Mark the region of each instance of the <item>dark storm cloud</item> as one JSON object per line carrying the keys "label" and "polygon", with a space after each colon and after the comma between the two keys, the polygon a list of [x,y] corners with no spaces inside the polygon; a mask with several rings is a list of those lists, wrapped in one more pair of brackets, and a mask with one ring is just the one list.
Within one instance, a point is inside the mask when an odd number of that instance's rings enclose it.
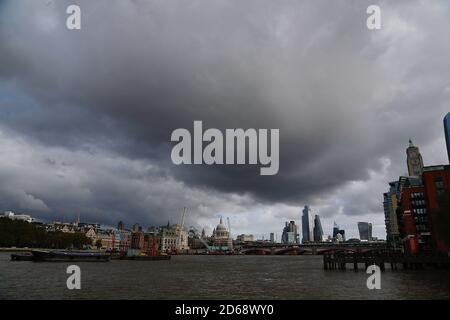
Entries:
{"label": "dark storm cloud", "polygon": [[[227,200],[227,194],[243,194],[257,202],[299,204],[306,202],[322,203],[327,196],[334,196],[349,181],[371,180],[370,171],[382,172],[382,156],[404,163],[402,152],[409,137],[417,138],[417,143],[426,144],[436,139],[438,131],[418,132],[424,122],[439,123],[448,101],[450,45],[443,38],[449,24],[444,2],[437,2],[429,6],[410,1],[380,2],[383,11],[383,30],[372,32],[364,28],[368,1],[79,1],[82,11],[82,31],[68,31],[65,27],[67,1],[21,1],[2,1],[0,15],[0,79],[3,85],[0,127],[45,147],[90,153],[93,161],[102,161],[105,154],[115,154],[124,161],[122,169],[109,168],[108,175],[117,175],[118,180],[99,179],[95,172],[84,182],[95,197],[86,200],[86,212],[124,211],[133,203],[134,211],[142,211],[143,194],[122,193],[133,179],[127,162],[142,161],[155,167],[150,173],[144,170],[138,172],[146,189],[154,180],[162,184],[170,179],[189,188],[201,190],[202,194],[192,201],[199,207],[211,193],[223,193],[214,204]],[[193,120],[202,120],[205,128],[280,128],[280,170],[277,176],[259,176],[257,168],[229,166],[174,166],[170,159],[170,133],[177,128],[192,128]],[[339,203],[348,208],[347,214],[357,214],[369,207],[350,196]],[[169,216],[182,204],[175,205],[173,199],[165,203],[145,202],[148,206]],[[59,194],[48,207],[64,209],[65,195]],[[160,194],[172,195],[169,189]]]}

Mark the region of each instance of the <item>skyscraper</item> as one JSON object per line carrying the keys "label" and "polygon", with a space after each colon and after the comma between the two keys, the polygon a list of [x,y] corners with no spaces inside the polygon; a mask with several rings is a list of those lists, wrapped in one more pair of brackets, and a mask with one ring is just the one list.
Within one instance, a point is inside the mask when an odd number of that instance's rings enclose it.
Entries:
{"label": "skyscraper", "polygon": [[298,242],[298,235],[297,226],[296,226],[294,221],[290,221],[289,224],[287,221],[285,224],[282,235],[282,243],[289,244],[299,243]]}
{"label": "skyscraper", "polygon": [[334,222],[333,229],[333,238],[335,238],[339,232],[339,227],[336,222]]}
{"label": "skyscraper", "polygon": [[314,241],[317,242],[322,242],[323,238],[323,231],[319,215],[315,215],[314,224],[314,232],[313,230],[314,237]]}
{"label": "skyscraper", "polygon": [[337,242],[345,242],[346,240],[345,234],[345,230],[344,229],[340,229],[337,234],[336,239]]}
{"label": "skyscraper", "polygon": [[447,151],[449,161],[450,163],[450,111],[444,118],[443,120],[444,126],[445,135]]}
{"label": "skyscraper", "polygon": [[406,149],[407,159],[408,172],[409,176],[421,176],[423,169],[423,160],[418,147],[413,145],[413,144],[410,138],[408,148]]}
{"label": "skyscraper", "polygon": [[358,228],[360,236],[360,240],[371,241],[372,239],[372,224],[367,222],[358,222]]}
{"label": "skyscraper", "polygon": [[311,212],[311,209],[306,205],[303,210],[302,223],[302,242],[304,243],[311,242],[314,240],[314,236],[313,232],[314,228],[314,223]]}
{"label": "skyscraper", "polygon": [[391,244],[395,244],[400,241],[399,237],[398,218],[396,212],[401,189],[400,181],[393,181],[389,183],[389,191],[383,194],[383,203],[385,219],[386,231],[386,238],[387,242]]}
{"label": "skyscraper", "polygon": [[142,230],[139,224],[137,223],[135,223],[132,227],[132,231],[136,233],[137,232],[141,231]]}

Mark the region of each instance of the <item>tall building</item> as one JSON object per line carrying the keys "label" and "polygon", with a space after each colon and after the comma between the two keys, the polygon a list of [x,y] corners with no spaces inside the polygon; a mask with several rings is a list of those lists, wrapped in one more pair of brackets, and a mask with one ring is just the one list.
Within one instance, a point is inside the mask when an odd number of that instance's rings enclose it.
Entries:
{"label": "tall building", "polygon": [[398,200],[400,193],[400,185],[399,181],[393,181],[389,183],[389,191],[383,194],[383,204],[385,220],[386,232],[386,239],[389,244],[395,245],[400,242],[399,235],[398,222],[396,212],[398,204]]}
{"label": "tall building", "polygon": [[338,226],[336,222],[334,222],[333,231],[333,241],[340,242],[346,241],[345,240],[345,231],[344,229],[340,229],[339,224]]}
{"label": "tall building", "polygon": [[336,222],[334,222],[333,229],[333,238],[337,238],[336,237],[339,232],[339,227]]}
{"label": "tall building", "polygon": [[359,229],[360,240],[371,241],[372,241],[372,224],[367,222],[358,222],[358,231]]}
{"label": "tall building", "polygon": [[383,194],[383,202],[385,218],[386,230],[387,241],[394,246],[400,243],[400,236],[399,225],[401,222],[401,216],[398,216],[397,212],[401,194],[403,188],[414,187],[422,186],[422,177],[414,176],[400,176],[398,181],[394,181],[389,183],[389,191]]}
{"label": "tall building", "polygon": [[138,223],[135,223],[132,227],[132,231],[136,233],[137,232],[142,231],[142,229]]}
{"label": "tall building", "polygon": [[298,235],[298,231],[294,221],[290,221],[289,224],[287,221],[285,224],[282,235],[282,240],[281,238],[282,243],[289,244],[294,244],[299,242]]}
{"label": "tall building", "polygon": [[338,232],[337,237],[338,242],[345,242],[346,240],[345,234],[345,230],[344,229],[340,229]]}
{"label": "tall building", "polygon": [[270,233],[270,242],[274,243],[275,242],[275,238],[274,233]]}
{"label": "tall building", "polygon": [[383,202],[386,230],[386,239],[388,243],[394,247],[401,244],[402,240],[401,239],[406,235],[401,230],[404,224],[403,213],[400,213],[401,209],[399,207],[402,191],[405,188],[418,187],[422,186],[422,177],[418,176],[400,176],[398,181],[393,181],[389,183],[389,191],[383,194]]}
{"label": "tall building", "polygon": [[314,228],[313,232],[314,236],[314,242],[322,242],[323,240],[323,231],[319,215],[315,215],[314,222]]}
{"label": "tall building", "polygon": [[417,186],[409,186],[403,187],[401,192],[398,209],[397,210],[399,218],[399,225],[400,235],[406,252],[413,254],[419,252],[428,252],[431,250],[430,243],[430,235],[428,223],[428,217],[425,200],[425,191],[423,185]]}
{"label": "tall building", "polygon": [[413,145],[413,144],[410,138],[408,147],[406,150],[407,158],[407,162],[408,172],[409,176],[421,176],[423,169],[423,160],[418,147]]}
{"label": "tall building", "polygon": [[313,235],[314,229],[314,223],[311,212],[311,209],[306,205],[303,210],[302,221],[302,242],[305,243],[314,241],[314,233]]}
{"label": "tall building", "polygon": [[117,229],[120,230],[124,230],[125,228],[125,226],[123,222],[121,221],[119,221],[118,224]]}
{"label": "tall building", "polygon": [[445,135],[447,152],[449,161],[450,163],[450,113],[447,113],[443,120]]}
{"label": "tall building", "polygon": [[448,222],[446,219],[442,220],[442,216],[448,216],[448,212],[446,208],[441,208],[442,203],[439,198],[444,195],[447,196],[450,188],[450,168],[449,164],[444,166],[433,166],[425,167],[422,178],[425,192],[425,197],[426,211],[429,223],[430,239],[434,250],[446,253],[450,252],[450,242],[446,236],[441,232],[445,232],[440,228]]}

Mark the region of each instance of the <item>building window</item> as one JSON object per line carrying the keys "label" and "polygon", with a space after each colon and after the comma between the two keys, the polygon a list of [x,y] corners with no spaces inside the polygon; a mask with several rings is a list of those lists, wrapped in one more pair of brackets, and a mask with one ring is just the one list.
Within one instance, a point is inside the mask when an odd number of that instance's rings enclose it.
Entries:
{"label": "building window", "polygon": [[435,177],[434,181],[436,189],[437,195],[439,196],[443,194],[444,192],[444,185],[443,178],[440,176],[436,177]]}

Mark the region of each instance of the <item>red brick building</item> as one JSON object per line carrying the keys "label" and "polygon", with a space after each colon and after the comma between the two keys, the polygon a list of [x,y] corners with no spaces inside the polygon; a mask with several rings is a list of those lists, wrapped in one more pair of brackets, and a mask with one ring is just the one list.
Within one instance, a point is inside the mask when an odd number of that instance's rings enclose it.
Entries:
{"label": "red brick building", "polygon": [[144,247],[144,233],[141,231],[137,232],[132,233],[131,240],[131,248],[134,249],[143,249]]}
{"label": "red brick building", "polygon": [[403,241],[403,244],[406,252],[414,254],[419,252],[426,252],[431,250],[430,245],[428,222],[425,201],[424,186],[416,186],[414,187],[404,187],[401,192],[399,205],[397,211],[399,215],[399,227]]}
{"label": "red brick building", "polygon": [[443,193],[445,189],[450,189],[450,166],[431,166],[423,168],[422,178],[416,177],[405,178],[412,181],[406,181],[401,191],[397,209],[397,213],[399,229],[405,251],[412,254],[419,253],[449,252],[449,245],[436,233],[436,219],[437,215],[442,214],[439,205],[438,197]]}
{"label": "red brick building", "polygon": [[155,234],[151,233],[147,233],[149,234],[145,234],[144,239],[144,247],[143,249],[150,255],[156,255],[158,252],[158,245],[159,245],[157,240],[158,238]]}
{"label": "red brick building", "polygon": [[436,250],[442,252],[448,252],[449,248],[449,244],[445,242],[442,238],[440,238],[436,232],[436,219],[437,215],[442,214],[439,205],[438,197],[443,193],[445,189],[450,189],[450,168],[449,164],[444,166],[435,166],[425,167],[422,177],[425,191],[426,201],[430,224],[430,228],[433,245]]}

